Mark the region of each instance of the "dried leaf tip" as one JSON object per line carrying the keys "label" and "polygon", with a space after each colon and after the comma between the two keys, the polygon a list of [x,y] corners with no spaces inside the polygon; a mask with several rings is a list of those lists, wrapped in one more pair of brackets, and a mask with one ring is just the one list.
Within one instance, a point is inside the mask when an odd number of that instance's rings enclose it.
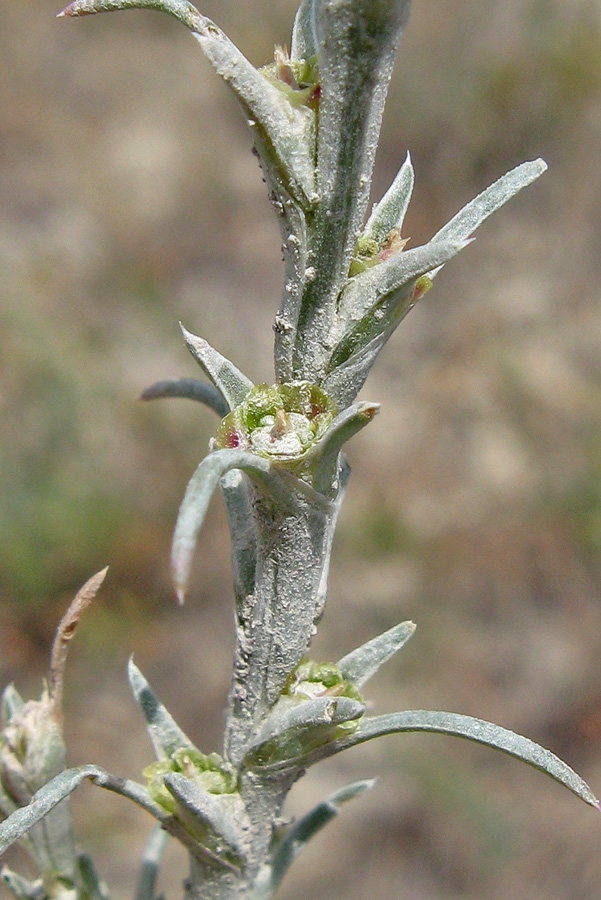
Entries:
{"label": "dried leaf tip", "polygon": [[83,613],[93,600],[103,582],[108,570],[108,565],[89,579],[78,592],[60,622],[55,635],[51,653],[49,681],[49,690],[56,716],[61,717],[61,712],[64,677],[69,645]]}

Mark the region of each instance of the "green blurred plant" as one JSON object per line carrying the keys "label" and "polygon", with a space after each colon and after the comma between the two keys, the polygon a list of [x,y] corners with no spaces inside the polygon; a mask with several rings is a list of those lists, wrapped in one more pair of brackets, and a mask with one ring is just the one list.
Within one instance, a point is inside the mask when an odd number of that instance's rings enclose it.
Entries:
{"label": "green blurred plant", "polygon": [[349,801],[364,792],[372,782],[357,782],[333,794],[299,821],[283,826],[280,817],[288,791],[311,764],[384,734],[423,731],[456,735],[504,751],[550,775],[592,806],[599,804],[584,781],[549,751],[494,724],[453,713],[417,710],[369,717],[362,694],[365,683],[414,633],[413,623],[403,622],[333,663],[318,663],[305,656],[326,602],[327,573],[335,525],[349,474],[342,446],[377,415],[378,404],[355,400],[377,356],[402,319],[431,286],[440,269],[465,246],[480,223],[547,168],[541,160],[520,165],[478,196],[422,247],[408,250],[401,232],[415,177],[409,155],[388,191],[364,222],[384,101],[398,43],[409,14],[410,0],[302,0],[294,24],[290,52],[276,47],[274,63],[257,71],[216,25],[183,0],[75,0],[59,15],[72,17],[142,6],[170,13],[187,26],[218,73],[235,93],[246,116],[281,229],[286,268],[282,303],[275,320],[275,385],[256,385],[208,343],[183,329],[184,341],[210,381],[186,379],[156,383],[143,398],[185,397],[205,403],[223,419],[208,453],[190,480],[177,520],[171,557],[179,601],[184,600],[197,538],[212,492],[221,487],[231,530],[236,618],[236,646],[222,755],[202,753],[177,725],[132,661],[129,667],[130,684],[145,718],[158,761],[144,768],[145,785],[116,777],[93,765],[65,770],[60,701],[67,642],[104,573],[88,584],[60,625],[52,657],[50,683],[39,701],[24,704],[12,686],[5,691],[0,749],[0,849],[21,838],[39,868],[40,880],[29,882],[5,868],[4,880],[18,898],[105,898],[106,890],[87,857],[76,852],[67,797],[85,778],[129,798],[154,816],[158,824],[144,853],[137,900],[154,900],[158,867],[167,834],[189,851],[190,873],[183,890],[189,900],[267,899],[274,895],[286,871],[305,843]]}

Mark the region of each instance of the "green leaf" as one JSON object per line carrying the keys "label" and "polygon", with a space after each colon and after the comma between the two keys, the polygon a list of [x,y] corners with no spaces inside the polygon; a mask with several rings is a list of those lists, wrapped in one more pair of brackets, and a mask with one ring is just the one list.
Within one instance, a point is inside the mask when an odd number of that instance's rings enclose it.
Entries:
{"label": "green leaf", "polygon": [[157,823],[152,831],[144,849],[135,896],[135,900],[156,900],[156,887],[158,876],[158,872],[168,838],[167,832]]}
{"label": "green leaf", "polygon": [[423,710],[410,710],[401,712],[364,719],[353,733],[340,739],[336,744],[323,747],[311,757],[311,763],[374,738],[394,733],[427,732],[455,736],[486,745],[518,759],[546,774],[567,788],[591,806],[601,810],[599,802],[587,784],[566,764],[551,752],[527,738],[492,723],[468,716],[447,712]]}
{"label": "green leaf", "polygon": [[408,152],[406,159],[390,187],[379,203],[375,205],[362,234],[368,238],[373,238],[379,245],[386,239],[392,229],[401,230],[412,193],[414,182],[414,172]]}
{"label": "green leaf", "polygon": [[397,625],[354,650],[341,659],[338,664],[342,674],[345,678],[359,688],[369,680],[378,670],[385,663],[408,642],[414,633],[416,627],[413,622],[407,621]]}
{"label": "green leaf", "polygon": [[86,900],[109,900],[109,894],[105,882],[101,879],[96,870],[92,859],[88,853],[80,852],[78,855],[78,866],[81,882],[84,889]]}
{"label": "green leaf", "polygon": [[[492,214],[525,187],[534,181],[547,170],[547,165],[541,158],[520,165],[504,175],[470,202],[433,236],[432,243],[444,240],[465,240]],[[430,273],[430,277],[434,277],[443,266],[439,266]]]}
{"label": "green leaf", "polygon": [[192,836],[218,858],[230,865],[239,863],[244,855],[244,835],[248,825],[246,813],[239,794],[213,794],[191,779],[179,773],[174,772],[165,774],[164,781],[165,785],[176,801],[176,815]]}
{"label": "green leaf", "polygon": [[259,133],[262,147],[266,148],[264,164],[274,168],[293,196],[308,208],[315,203],[314,168],[314,112],[305,107],[293,107],[285,95],[248,61],[240,51],[213,22],[201,14],[187,0],[77,0],[64,9],[58,16],[74,17],[134,8],[152,9],[170,14],[189,28],[213,67],[235,94],[251,127]]}
{"label": "green leaf", "polygon": [[14,716],[18,716],[23,710],[24,702],[21,696],[13,684],[9,684],[3,691],[1,705],[1,724],[3,728],[10,723]]}
{"label": "green leaf", "polygon": [[291,864],[295,860],[309,840],[338,815],[343,804],[361,795],[374,786],[375,779],[354,782],[334,792],[291,826],[281,840],[276,843],[271,854],[269,878],[271,891],[274,894]]}
{"label": "green leaf", "polygon": [[179,512],[172,545],[172,566],[174,581],[180,604],[183,603],[189,579],[192,559],[199,531],[205,516],[212,494],[222,478],[233,469],[244,470],[251,478],[260,482],[266,490],[285,503],[288,495],[281,478],[272,470],[270,462],[249,452],[230,450],[225,449],[212,452],[201,462],[188,485]]}
{"label": "green leaf", "polygon": [[207,384],[197,379],[187,378],[175,379],[161,380],[146,388],[140,396],[141,400],[146,401],[167,398],[181,398],[194,400],[202,403],[215,411],[220,418],[224,418],[231,409],[224,400],[220,391],[212,385]]}
{"label": "green leaf", "polygon": [[63,800],[71,794],[86,778],[99,786],[128,798],[147,811],[161,822],[167,818],[165,811],[151,800],[147,790],[142,786],[128,779],[113,776],[98,766],[88,765],[63,771],[38,791],[27,806],[19,808],[0,824],[0,853],[2,853],[17,840],[25,835],[32,827],[38,823]]}
{"label": "green leaf", "polygon": [[192,742],[179,727],[159,699],[153,692],[146,680],[131,658],[128,664],[128,675],[131,688],[135,698],[145,718],[148,732],[158,759],[166,759],[177,750],[183,747],[195,747]]}
{"label": "green leaf", "polygon": [[379,411],[381,405],[363,401],[348,408],[335,417],[324,436],[313,450],[309,452],[307,459],[313,473],[315,490],[325,493],[330,490],[332,485],[336,480],[335,476],[338,470],[338,460],[341,449],[351,437],[370,423]]}
{"label": "green leaf", "polygon": [[291,42],[291,59],[296,60],[309,60],[319,55],[318,20],[319,0],[302,0],[295,17]]}
{"label": "green leaf", "polygon": [[230,409],[232,409],[241,403],[253,387],[253,383],[225,357],[209,345],[205,340],[190,333],[180,323],[180,327],[189,350],[218,390]]}

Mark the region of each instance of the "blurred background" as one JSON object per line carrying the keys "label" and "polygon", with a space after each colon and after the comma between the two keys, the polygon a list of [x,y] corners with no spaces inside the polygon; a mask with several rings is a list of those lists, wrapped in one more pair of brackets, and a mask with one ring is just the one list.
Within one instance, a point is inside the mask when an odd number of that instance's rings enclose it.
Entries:
{"label": "blurred background", "polygon": [[[51,0],[0,1],[0,673],[28,695],[38,695],[54,629],[71,596],[90,575],[110,563],[109,574],[74,643],[67,686],[67,728],[72,764],[90,761],[135,778],[151,759],[150,745],[126,684],[125,664],[131,652],[182,726],[205,752],[219,749],[233,642],[229,552],[224,512],[216,499],[203,532],[187,607],[176,609],[167,562],[178,503],[217,423],[208,410],[180,399],[144,405],[135,398],[156,379],[198,373],[181,340],[178,319],[230,356],[254,381],[272,381],[271,327],[281,288],[280,241],[243,119],[186,30],[166,16],[138,11],[78,20],[56,20]],[[374,180],[373,200],[382,196],[410,148],[417,183],[404,234],[417,247],[498,175],[524,160],[543,155],[551,170],[482,228],[475,243],[450,264],[384,351],[363,396],[383,403],[381,415],[348,448],[354,472],[335,543],[329,604],[313,655],[330,660],[407,617],[418,623],[417,635],[374,681],[369,693],[378,712],[430,706],[480,716],[527,734],[557,752],[601,791],[601,253],[601,3],[597,0],[416,0],[393,79]],[[293,790],[287,812],[298,815],[345,781],[380,774],[375,789],[346,809],[295,865],[280,894],[288,900],[488,899],[594,900],[601,884],[601,832],[596,814],[543,776],[500,755],[450,738],[389,737],[316,768]],[[137,857],[152,823],[124,801],[83,786],[74,800],[81,842],[92,851],[117,900],[132,896]],[[288,40],[296,0],[205,0],[201,11],[216,19],[257,66],[270,60],[274,43]],[[171,848],[162,886],[176,897],[186,860]]]}

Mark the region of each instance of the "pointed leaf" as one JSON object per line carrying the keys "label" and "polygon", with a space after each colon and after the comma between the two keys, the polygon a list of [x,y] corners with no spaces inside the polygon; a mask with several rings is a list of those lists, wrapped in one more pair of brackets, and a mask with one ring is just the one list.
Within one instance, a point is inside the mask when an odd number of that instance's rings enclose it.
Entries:
{"label": "pointed leaf", "polygon": [[310,763],[377,737],[389,734],[411,732],[429,732],[456,736],[489,746],[516,758],[546,774],[567,788],[591,806],[601,810],[599,802],[587,784],[566,764],[551,752],[527,738],[489,722],[460,714],[426,710],[411,710],[364,719],[353,733],[328,746],[319,749],[311,756]]}
{"label": "pointed leaf", "polygon": [[146,680],[131,658],[128,664],[128,675],[131,688],[135,698],[139,705],[145,718],[148,732],[158,759],[164,759],[170,756],[177,750],[183,747],[195,747],[192,742],[179,727],[159,699],[153,692]]}
{"label": "pointed leaf", "polygon": [[189,350],[192,355],[198,362],[231,409],[240,404],[253,387],[253,383],[245,376],[226,358],[208,344],[205,340],[190,333],[180,323],[180,327]]}
{"label": "pointed leaf", "polygon": [[291,864],[297,857],[308,841],[333,819],[337,816],[343,804],[362,794],[373,787],[375,783],[375,779],[354,782],[333,793],[290,827],[286,834],[275,846],[272,854],[270,880],[272,892],[275,892]]}
{"label": "pointed leaf", "polygon": [[[432,241],[437,242],[443,240],[465,240],[492,214],[521,190],[535,180],[547,170],[547,164],[541,159],[529,162],[525,162],[504,175],[470,202],[433,236]],[[433,277],[442,269],[441,264],[429,274]]]}
{"label": "pointed leaf", "polygon": [[136,891],[135,900],[156,900],[156,888],[159,868],[167,842],[168,835],[158,823],[153,829],[144,849]]}
{"label": "pointed leaf", "polygon": [[295,17],[291,43],[291,58],[295,60],[309,60],[318,55],[319,51],[318,24],[318,16],[319,0],[302,0]]}
{"label": "pointed leaf", "polygon": [[233,469],[240,469],[246,472],[250,477],[260,481],[267,490],[284,501],[287,495],[281,479],[272,471],[270,462],[249,452],[225,449],[210,453],[200,464],[189,482],[178,516],[172,546],[172,566],[175,585],[180,603],[183,603],[189,578],[192,559],[199,531],[205,516],[210,499],[221,478]]}
{"label": "pointed leaf", "polygon": [[177,802],[177,816],[180,820],[193,835],[221,860],[225,859],[230,864],[240,861],[244,854],[243,843],[245,825],[248,826],[242,802],[238,794],[212,794],[191,779],[179,773],[167,773],[164,780],[165,785]]}
{"label": "pointed leaf", "polygon": [[294,108],[283,92],[273,85],[261,72],[257,71],[238,49],[212,21],[201,15],[187,0],[75,0],[58,15],[73,17],[133,8],[155,9],[172,15],[189,28],[211,64],[236,95],[251,126],[260,130],[264,142],[270,146],[270,158],[266,161],[277,168],[281,178],[295,196],[308,208],[315,200],[313,155],[314,151],[313,129],[315,113],[305,107]]}
{"label": "pointed leaf", "polygon": [[414,183],[414,172],[408,152],[406,159],[390,187],[378,204],[376,204],[368,220],[363,233],[365,237],[372,238],[380,244],[387,238],[391,230],[397,228],[400,232],[411,197]]}
{"label": "pointed leaf", "polygon": [[452,258],[468,245],[466,241],[449,239],[432,242],[411,250],[397,252],[386,260],[349,279],[340,299],[339,315],[347,333],[341,340],[332,355],[331,369],[337,364],[336,360],[343,354],[341,348],[351,343],[351,336],[360,328],[366,316],[372,316],[377,309],[381,309],[383,301],[400,291],[423,275]]}
{"label": "pointed leaf", "polygon": [[326,433],[314,450],[308,454],[311,467],[314,473],[314,482],[316,490],[325,493],[335,480],[335,474],[338,468],[338,459],[341,449],[350,438],[372,421],[379,411],[381,405],[364,401],[348,408],[338,415],[332,422]]}
{"label": "pointed leaf", "polygon": [[63,800],[71,794],[87,778],[99,786],[128,798],[147,811],[160,821],[167,819],[169,815],[159,806],[152,801],[146,789],[141,785],[127,779],[114,776],[97,766],[87,765],[63,771],[38,791],[27,806],[19,808],[0,824],[0,855],[17,840],[25,835],[29,829],[40,821]]}
{"label": "pointed leaf", "polygon": [[220,392],[214,386],[193,378],[165,379],[145,388],[139,398],[144,401],[167,398],[181,398],[194,400],[202,403],[215,411],[223,419],[231,409],[224,400]]}
{"label": "pointed leaf", "polygon": [[81,882],[84,889],[86,900],[109,900],[109,894],[105,882],[101,879],[96,870],[92,859],[88,853],[80,852],[78,855],[78,866]]}
{"label": "pointed leaf", "polygon": [[369,680],[378,670],[385,663],[404,646],[414,633],[416,627],[412,621],[406,621],[392,628],[354,650],[341,659],[338,664],[342,674],[346,679],[359,688]]}

